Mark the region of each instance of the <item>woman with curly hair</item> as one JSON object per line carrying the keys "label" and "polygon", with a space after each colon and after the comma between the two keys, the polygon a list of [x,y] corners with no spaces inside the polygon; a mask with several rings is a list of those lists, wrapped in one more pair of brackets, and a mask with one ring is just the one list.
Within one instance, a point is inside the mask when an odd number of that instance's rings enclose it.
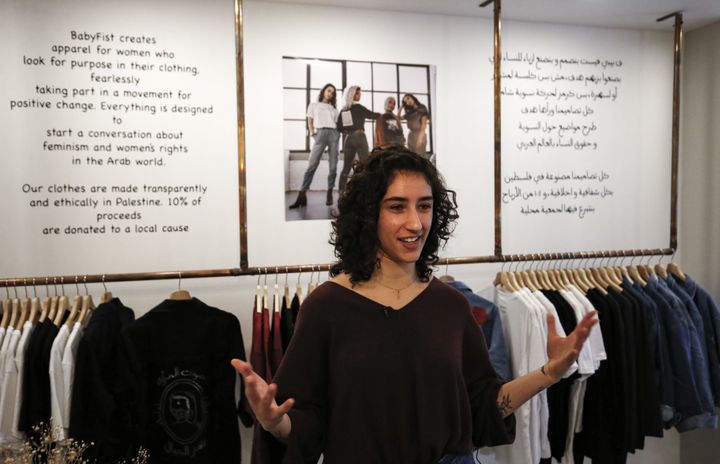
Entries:
{"label": "woman with curly hair", "polygon": [[316,462],[322,453],[325,463],[471,463],[474,448],[510,443],[514,437],[514,410],[533,396],[556,382],[575,360],[595,321],[587,316],[567,338],[557,336],[550,315],[548,321],[548,363],[524,376],[503,384],[491,366],[484,339],[462,294],[431,276],[440,246],[449,238],[457,218],[455,193],[448,189],[430,161],[401,147],[375,150],[364,163],[358,163],[339,204],[330,242],[338,259],[330,271],[332,279],[316,289],[303,303],[291,344],[274,379],[276,384],[267,385],[247,363],[233,359],[232,364],[245,380],[247,398],[263,431],[262,462],[305,463]]}

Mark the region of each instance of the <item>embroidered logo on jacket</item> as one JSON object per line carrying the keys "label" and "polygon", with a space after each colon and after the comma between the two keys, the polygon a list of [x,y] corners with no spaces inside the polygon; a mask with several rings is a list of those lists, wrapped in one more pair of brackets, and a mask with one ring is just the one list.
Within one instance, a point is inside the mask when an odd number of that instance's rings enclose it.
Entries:
{"label": "embroidered logo on jacket", "polygon": [[170,455],[186,457],[192,457],[207,447],[206,434],[206,428],[208,420],[208,404],[203,386],[204,377],[189,370],[175,367],[173,372],[167,375],[162,370],[156,384],[162,388],[158,406],[158,417],[157,422],[169,439],[163,444],[163,450]]}

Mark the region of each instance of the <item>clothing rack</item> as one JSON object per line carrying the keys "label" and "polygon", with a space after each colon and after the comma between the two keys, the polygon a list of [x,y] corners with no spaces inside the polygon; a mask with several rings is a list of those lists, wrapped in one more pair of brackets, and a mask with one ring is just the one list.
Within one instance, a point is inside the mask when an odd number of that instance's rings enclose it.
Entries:
{"label": "clothing rack", "polygon": [[[0,287],[22,287],[42,285],[70,285],[77,284],[161,280],[198,278],[252,276],[287,273],[296,273],[329,271],[331,264],[324,264],[310,264],[202,270],[129,273],[82,275],[46,276],[5,278],[0,280]],[[645,249],[580,252],[518,254],[495,256],[488,256],[445,258],[439,258],[435,265],[476,264],[535,261],[547,261],[610,258],[626,258],[644,256],[673,255],[676,251],[671,248],[657,249]]]}

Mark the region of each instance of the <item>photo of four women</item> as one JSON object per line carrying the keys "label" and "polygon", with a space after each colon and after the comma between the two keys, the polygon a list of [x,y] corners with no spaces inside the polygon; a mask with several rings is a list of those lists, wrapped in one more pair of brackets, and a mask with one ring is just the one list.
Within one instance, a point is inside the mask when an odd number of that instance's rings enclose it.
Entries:
{"label": "photo of four women", "polygon": [[[430,117],[427,107],[412,94],[408,93],[403,96],[400,107],[394,112],[397,105],[395,97],[390,96],[385,99],[383,113],[373,112],[360,103],[362,92],[361,86],[353,85],[346,88],[342,98],[341,109],[337,110],[337,90],[333,84],[327,83],[320,91],[316,100],[309,104],[306,115],[309,133],[314,142],[296,201],[289,206],[289,210],[307,206],[307,194],[323,153],[327,148],[329,164],[326,205],[331,206],[334,200],[333,192],[336,178],[339,153],[338,148],[340,134],[344,134],[343,153],[343,163],[338,186],[340,193],[345,187],[354,159],[365,160],[370,152],[365,131],[365,120],[375,120],[374,146],[406,145],[408,149],[423,156],[427,156],[427,125]],[[409,131],[406,141],[402,125],[403,119],[406,123]]]}

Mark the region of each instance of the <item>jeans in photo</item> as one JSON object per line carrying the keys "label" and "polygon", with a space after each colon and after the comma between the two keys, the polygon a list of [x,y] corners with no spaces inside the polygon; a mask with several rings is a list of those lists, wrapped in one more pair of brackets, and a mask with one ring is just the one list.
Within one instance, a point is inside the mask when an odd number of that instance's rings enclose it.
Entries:
{"label": "jeans in photo", "polygon": [[328,148],[329,171],[328,178],[328,190],[333,190],[337,173],[339,133],[336,129],[330,128],[319,128],[314,137],[314,143],[309,158],[309,163],[304,175],[301,187],[301,191],[307,191],[309,188],[316,170],[317,170],[323,153],[326,147]]}

